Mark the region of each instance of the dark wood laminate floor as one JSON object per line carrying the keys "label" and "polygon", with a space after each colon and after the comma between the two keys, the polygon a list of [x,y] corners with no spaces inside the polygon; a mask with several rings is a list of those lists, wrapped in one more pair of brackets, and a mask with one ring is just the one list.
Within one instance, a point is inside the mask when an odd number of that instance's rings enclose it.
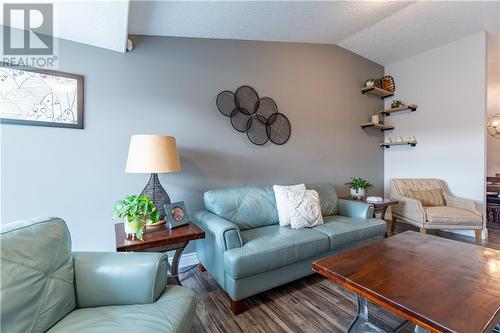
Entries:
{"label": "dark wood laminate floor", "polygon": [[[247,311],[237,316],[233,316],[228,307],[228,299],[224,292],[210,276],[208,272],[201,273],[195,268],[181,275],[181,279],[184,285],[194,289],[197,294],[197,305],[196,316],[193,327],[193,332],[303,332],[313,333],[318,332],[345,332],[354,317],[357,307],[354,293],[316,274],[249,298],[247,302]],[[389,327],[395,327],[400,322],[399,318],[372,305],[373,319],[383,325]],[[483,241],[483,245],[491,248],[500,249],[500,229],[493,226],[489,230],[489,237],[487,241]],[[434,232],[429,233],[442,237],[453,239],[470,243],[474,243],[474,238],[443,232]],[[408,230],[417,230],[404,225],[397,224],[396,233]]]}

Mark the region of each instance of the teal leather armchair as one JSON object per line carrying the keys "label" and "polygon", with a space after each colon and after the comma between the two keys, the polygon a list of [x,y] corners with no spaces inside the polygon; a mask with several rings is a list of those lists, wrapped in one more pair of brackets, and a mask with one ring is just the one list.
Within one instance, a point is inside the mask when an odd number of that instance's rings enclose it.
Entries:
{"label": "teal leather armchair", "polygon": [[166,287],[167,260],[164,254],[156,253],[119,253],[71,252],[71,243],[69,233],[64,221],[58,218],[45,218],[35,220],[16,222],[0,226],[1,262],[1,332],[18,333],[30,332],[37,333],[48,332],[52,333],[73,332],[91,333],[132,331],[137,332],[190,332],[196,304],[193,291],[187,288],[176,286]]}
{"label": "teal leather armchair", "polygon": [[311,266],[312,261],[366,243],[382,239],[386,231],[386,221],[373,218],[373,206],[362,202],[338,199],[334,186],[327,183],[306,184],[307,189],[315,189],[319,193],[324,224],[304,229],[293,229],[279,226],[275,199],[272,187],[249,187],[231,188],[209,191],[204,194],[205,210],[197,212],[193,215],[193,222],[205,231],[206,239],[196,240],[196,254],[201,264],[213,277],[229,296],[233,313],[237,314],[244,311],[245,298],[289,282],[313,273]]}

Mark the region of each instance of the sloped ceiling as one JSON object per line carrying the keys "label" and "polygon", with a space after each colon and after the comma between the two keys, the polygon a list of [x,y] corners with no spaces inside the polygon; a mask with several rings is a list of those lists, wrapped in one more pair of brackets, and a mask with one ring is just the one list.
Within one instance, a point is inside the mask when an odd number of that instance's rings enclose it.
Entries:
{"label": "sloped ceiling", "polygon": [[[351,51],[383,65],[390,64],[482,30],[490,32],[500,30],[500,1],[490,2],[465,1],[460,2],[365,1],[154,1],[70,1],[52,0],[54,7],[54,36],[125,53],[127,34],[254,40],[337,44]],[[46,0],[12,0],[8,2],[49,2]],[[500,36],[493,34],[496,39]]]}
{"label": "sloped ceiling", "polygon": [[[53,36],[120,52],[125,52],[128,34],[128,20],[129,0],[111,1],[68,1],[46,0],[32,0],[26,1],[13,0],[4,2],[11,3],[53,3]],[[20,29],[24,29],[24,22],[21,20],[13,20],[10,26]],[[0,6],[0,25],[4,25],[3,6]],[[0,0],[0,5],[5,1]]]}
{"label": "sloped ceiling", "polygon": [[322,43],[336,44],[383,65],[392,63],[482,30],[495,30],[500,28],[500,2],[385,2],[327,2],[305,1],[298,2],[274,1],[191,2],[154,2],[132,1],[130,9],[129,30],[130,34],[191,37]]}

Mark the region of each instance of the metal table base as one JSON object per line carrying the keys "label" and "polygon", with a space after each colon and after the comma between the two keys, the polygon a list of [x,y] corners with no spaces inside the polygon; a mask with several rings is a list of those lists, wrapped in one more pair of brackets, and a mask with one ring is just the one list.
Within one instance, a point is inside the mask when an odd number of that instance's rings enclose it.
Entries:
{"label": "metal table base", "polygon": [[408,321],[404,321],[401,325],[392,330],[388,330],[385,328],[380,327],[374,323],[369,321],[369,317],[368,302],[366,298],[361,295],[356,294],[357,299],[358,307],[357,315],[351,324],[348,330],[349,333],[398,333],[404,330],[413,329],[413,333],[428,333],[428,331]]}

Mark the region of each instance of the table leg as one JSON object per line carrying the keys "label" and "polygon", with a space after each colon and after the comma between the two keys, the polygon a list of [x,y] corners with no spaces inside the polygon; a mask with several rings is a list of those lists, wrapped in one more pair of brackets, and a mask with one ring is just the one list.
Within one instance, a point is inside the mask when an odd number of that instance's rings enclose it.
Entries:
{"label": "table leg", "polygon": [[364,297],[356,293],[358,307],[357,314],[355,318],[348,329],[348,333],[388,333],[388,332],[379,327],[368,320],[368,302],[365,297]]}
{"label": "table leg", "polygon": [[406,320],[401,323],[397,328],[390,330],[384,329],[369,321],[368,302],[366,298],[361,295],[356,294],[358,307],[357,314],[355,318],[348,329],[348,333],[398,333],[414,327],[414,333],[428,333],[428,331]]}
{"label": "table leg", "polygon": [[381,212],[381,219],[384,220],[385,220],[386,213],[387,209],[387,206],[385,206]]}
{"label": "table leg", "polygon": [[182,285],[179,279],[178,274],[179,263],[181,255],[188,243],[189,242],[185,242],[179,247],[175,250],[175,253],[173,258],[172,263],[170,274],[170,278],[178,285]]}

